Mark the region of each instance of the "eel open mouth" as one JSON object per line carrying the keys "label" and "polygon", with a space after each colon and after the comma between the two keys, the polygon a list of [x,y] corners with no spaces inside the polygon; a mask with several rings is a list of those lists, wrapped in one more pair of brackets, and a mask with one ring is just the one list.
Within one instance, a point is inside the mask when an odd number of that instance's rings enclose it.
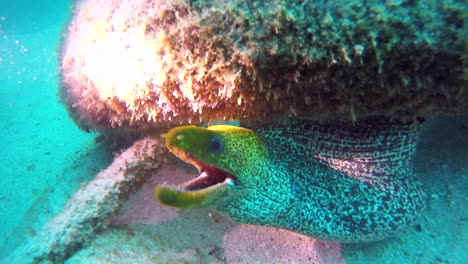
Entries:
{"label": "eel open mouth", "polygon": [[235,185],[236,179],[234,176],[218,168],[206,164],[195,158],[189,153],[182,149],[175,147],[171,147],[170,150],[180,159],[195,166],[198,170],[200,175],[194,179],[188,181],[177,185],[166,185],[168,184],[157,185],[155,193],[156,199],[162,204],[174,207],[183,208],[203,207],[208,206],[216,202],[225,192],[227,190],[227,186],[231,186]]}

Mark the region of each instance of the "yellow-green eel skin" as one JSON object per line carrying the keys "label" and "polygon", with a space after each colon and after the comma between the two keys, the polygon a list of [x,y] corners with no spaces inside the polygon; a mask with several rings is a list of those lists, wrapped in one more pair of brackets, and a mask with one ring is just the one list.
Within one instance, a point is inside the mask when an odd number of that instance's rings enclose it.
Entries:
{"label": "yellow-green eel skin", "polygon": [[[178,127],[171,130],[166,137],[166,145],[183,149],[202,162],[221,169],[236,177],[236,182],[223,188],[209,203],[218,210],[240,223],[277,227],[289,230],[315,238],[343,242],[360,242],[380,240],[393,235],[407,227],[414,224],[424,206],[424,194],[413,170],[412,162],[415,152],[418,139],[418,129],[412,125],[391,124],[383,122],[362,122],[354,124],[336,123],[329,126],[306,120],[297,120],[253,127],[252,130],[240,127],[228,126],[214,126],[206,128],[191,126]],[[217,153],[210,151],[209,142],[214,136],[222,140],[222,150]]]}

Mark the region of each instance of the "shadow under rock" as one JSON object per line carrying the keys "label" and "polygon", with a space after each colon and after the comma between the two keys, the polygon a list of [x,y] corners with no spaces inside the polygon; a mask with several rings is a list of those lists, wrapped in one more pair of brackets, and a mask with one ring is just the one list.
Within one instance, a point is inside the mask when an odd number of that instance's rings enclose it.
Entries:
{"label": "shadow under rock", "polygon": [[[454,238],[460,230],[451,230],[458,226],[463,226],[461,217],[456,217],[462,210],[449,207],[450,203],[461,204],[462,195],[449,195],[451,189],[466,189],[467,184],[466,177],[468,173],[468,122],[468,116],[457,116],[439,115],[428,119],[424,124],[421,131],[421,136],[414,162],[414,166],[417,176],[423,184],[424,191],[428,194],[427,199],[428,206],[422,213],[421,218],[413,225],[394,237],[382,241],[359,244],[343,244],[343,255],[348,263],[433,263],[442,262],[443,256],[461,254],[455,249],[448,251],[453,246],[445,246],[452,243],[452,240],[444,241],[443,236]],[[453,255],[452,260],[443,263],[458,263]],[[448,196],[450,201],[444,201]],[[436,202],[442,204],[437,206]],[[446,223],[452,221],[451,225]]]}

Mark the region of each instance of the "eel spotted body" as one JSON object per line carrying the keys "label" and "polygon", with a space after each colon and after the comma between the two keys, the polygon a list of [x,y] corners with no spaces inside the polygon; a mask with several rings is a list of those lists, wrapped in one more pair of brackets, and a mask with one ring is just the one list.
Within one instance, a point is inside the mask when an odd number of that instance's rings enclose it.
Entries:
{"label": "eel spotted body", "polygon": [[157,200],[166,205],[183,208],[192,207],[212,206],[240,223],[262,225],[283,228],[316,238],[344,242],[363,242],[383,239],[414,223],[423,207],[424,195],[414,174],[412,163],[418,138],[418,129],[413,126],[373,122],[350,124],[322,125],[312,121],[300,120],[272,124],[251,130],[232,126],[215,126],[204,128],[193,126],[185,126],[174,128],[164,135],[166,146],[181,159],[199,168],[200,176],[188,182],[176,186],[158,185],[155,194]]}

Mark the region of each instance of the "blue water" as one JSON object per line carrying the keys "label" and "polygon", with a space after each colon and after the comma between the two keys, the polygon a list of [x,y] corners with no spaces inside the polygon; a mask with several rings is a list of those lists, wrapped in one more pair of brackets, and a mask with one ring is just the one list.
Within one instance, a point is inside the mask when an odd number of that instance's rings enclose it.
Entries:
{"label": "blue water", "polygon": [[94,147],[92,134],[86,134],[78,129],[69,118],[65,109],[58,101],[57,93],[59,84],[58,79],[57,52],[61,37],[70,16],[70,1],[41,0],[37,1],[14,1],[0,0],[0,135],[0,169],[2,173],[0,180],[0,258],[6,255],[25,238],[35,234],[40,225],[61,209],[68,196],[73,193],[73,186],[58,184],[66,177],[82,181],[83,175],[73,175],[69,168],[84,154]]}

